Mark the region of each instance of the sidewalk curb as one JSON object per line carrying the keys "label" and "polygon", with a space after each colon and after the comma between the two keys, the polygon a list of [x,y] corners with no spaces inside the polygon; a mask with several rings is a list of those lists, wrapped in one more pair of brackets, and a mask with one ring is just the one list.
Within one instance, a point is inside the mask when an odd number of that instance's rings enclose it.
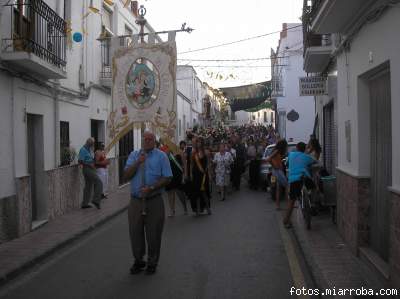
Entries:
{"label": "sidewalk curb", "polygon": [[[294,238],[296,242],[297,247],[303,258],[304,262],[309,270],[310,275],[312,280],[315,285],[316,288],[320,290],[327,289],[329,289],[329,285],[322,273],[317,264],[310,256],[306,254],[306,250],[302,244],[301,243],[298,234],[297,235],[296,230],[293,226],[292,231],[292,233],[291,233]],[[317,296],[320,298],[335,298],[331,296],[326,296],[322,297],[321,295]]]}
{"label": "sidewalk curb", "polygon": [[97,222],[91,225],[76,233],[67,239],[63,240],[56,244],[51,248],[40,253],[35,257],[31,260],[27,262],[20,265],[14,269],[5,274],[0,277],[0,288],[6,284],[17,277],[25,271],[33,267],[40,262],[44,260],[59,250],[66,247],[66,246],[79,239],[90,232],[106,223],[107,222],[112,219],[126,211],[128,207],[128,203],[127,205],[123,207],[118,209],[110,214],[101,219]]}
{"label": "sidewalk curb", "polygon": [[[291,234],[296,242],[297,247],[302,256],[307,268],[309,269],[309,273],[313,282],[316,285],[314,286],[320,290],[321,290],[330,288],[328,283],[324,277],[324,276],[318,265],[313,259],[311,256],[306,254],[307,248],[306,250],[306,245],[301,243],[301,242],[295,227],[294,226],[291,230]],[[320,295],[317,297],[322,298],[334,298],[333,296],[329,296],[327,295],[323,296],[323,297]]]}

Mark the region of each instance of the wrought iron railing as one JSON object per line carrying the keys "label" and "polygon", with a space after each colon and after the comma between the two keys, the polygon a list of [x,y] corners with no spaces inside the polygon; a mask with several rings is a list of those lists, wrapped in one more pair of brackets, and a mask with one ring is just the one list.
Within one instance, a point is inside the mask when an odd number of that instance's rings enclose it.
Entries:
{"label": "wrought iron railing", "polygon": [[332,44],[331,39],[331,35],[329,34],[322,35],[320,34],[316,34],[309,32],[307,32],[305,39],[305,43],[304,43],[306,47],[328,46],[329,46]]}
{"label": "wrought iron railing", "polygon": [[316,34],[311,31],[311,25],[313,20],[317,14],[322,5],[326,0],[313,0],[310,7],[308,5],[308,1],[304,0],[303,15],[302,20],[303,18],[303,42],[304,48],[303,56],[305,56],[306,51],[308,47],[328,46],[332,44],[331,38],[331,34],[320,35],[322,34]]}
{"label": "wrought iron railing", "polygon": [[284,90],[281,76],[273,75],[271,79],[271,86],[272,90],[271,95],[272,97],[283,96],[284,92]]}
{"label": "wrought iron railing", "polygon": [[[110,37],[102,37],[104,38],[99,38],[101,50],[101,54],[102,66],[100,74],[101,79],[108,79],[112,77],[112,67],[111,69],[112,62],[111,41]],[[121,47],[127,47],[132,45],[132,38],[127,36],[122,36],[120,37],[119,38]]]}
{"label": "wrought iron railing", "polygon": [[10,10],[10,37],[3,39],[3,43],[2,50],[8,52],[24,51],[32,53],[44,60],[60,68],[66,67],[66,22],[42,0],[20,0],[13,4],[9,4]]}
{"label": "wrought iron railing", "polygon": [[313,20],[316,16],[318,13],[318,12],[322,5],[326,0],[312,0],[312,3],[310,13],[310,19]]}
{"label": "wrought iron railing", "polygon": [[112,77],[111,64],[112,66],[111,49],[111,40],[109,39],[102,39],[101,41],[100,39],[101,45],[101,58],[102,60],[100,77],[103,79],[107,79]]}

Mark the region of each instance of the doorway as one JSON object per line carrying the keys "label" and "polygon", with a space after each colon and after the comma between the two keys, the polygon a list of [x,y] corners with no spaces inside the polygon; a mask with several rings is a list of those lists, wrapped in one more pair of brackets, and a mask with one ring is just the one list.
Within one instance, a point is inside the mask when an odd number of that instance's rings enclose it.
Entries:
{"label": "doorway", "polygon": [[91,137],[95,138],[95,143],[94,150],[97,151],[95,150],[99,149],[100,144],[105,142],[105,122],[102,120],[97,120],[91,119]]}
{"label": "doorway", "polygon": [[334,106],[333,101],[323,107],[323,159],[324,165],[327,170],[330,174],[335,174],[335,151],[336,153],[335,146],[336,148],[335,141],[334,112]]}
{"label": "doorway", "polygon": [[134,148],[134,134],[133,129],[132,129],[119,140],[119,155],[118,159],[119,173],[119,185],[122,185],[128,182],[125,180],[123,175],[124,171],[124,168],[129,155],[133,150]]}
{"label": "doorway", "polygon": [[27,140],[28,162],[28,172],[30,176],[31,184],[31,196],[32,228],[35,228],[39,224],[37,223],[47,219],[47,203],[45,189],[46,185],[45,183],[44,160],[44,149],[43,126],[43,115],[27,114]]}
{"label": "doorway", "polygon": [[371,141],[370,145],[371,155],[371,196],[369,221],[370,229],[370,245],[373,250],[378,253],[383,260],[388,261],[389,252],[390,206],[390,195],[388,188],[392,183],[392,143],[391,120],[391,96],[390,71],[388,68],[369,78],[368,82],[370,97],[370,123]]}

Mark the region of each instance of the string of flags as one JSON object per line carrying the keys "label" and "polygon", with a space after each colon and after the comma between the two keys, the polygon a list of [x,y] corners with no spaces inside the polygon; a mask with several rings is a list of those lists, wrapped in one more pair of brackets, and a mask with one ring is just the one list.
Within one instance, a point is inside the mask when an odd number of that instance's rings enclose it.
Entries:
{"label": "string of flags", "polygon": [[212,79],[223,81],[226,81],[230,79],[237,79],[238,77],[236,75],[232,74],[225,75],[219,72],[213,73],[215,72],[209,71],[206,72],[206,73],[209,78]]}

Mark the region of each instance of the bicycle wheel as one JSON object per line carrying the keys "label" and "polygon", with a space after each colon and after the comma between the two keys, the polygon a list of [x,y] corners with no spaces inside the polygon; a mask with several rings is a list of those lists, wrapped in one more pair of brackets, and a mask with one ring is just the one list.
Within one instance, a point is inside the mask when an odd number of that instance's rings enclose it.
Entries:
{"label": "bicycle wheel", "polygon": [[311,228],[311,207],[310,196],[307,191],[308,190],[303,190],[302,195],[302,207],[303,215],[307,230],[310,230]]}

